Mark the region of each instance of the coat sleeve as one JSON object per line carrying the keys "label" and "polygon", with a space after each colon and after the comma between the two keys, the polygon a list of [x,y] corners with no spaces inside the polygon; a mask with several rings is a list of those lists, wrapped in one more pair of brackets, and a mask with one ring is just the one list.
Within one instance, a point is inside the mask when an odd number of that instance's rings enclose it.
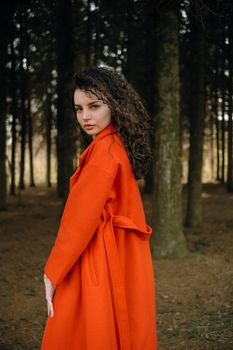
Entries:
{"label": "coat sleeve", "polygon": [[53,283],[57,285],[62,281],[73,265],[80,256],[88,244],[96,230],[100,219],[103,208],[108,197],[116,174],[116,167],[112,168],[110,172],[106,172],[102,165],[88,164],[83,167],[78,180],[73,186],[70,191],[64,208],[60,224],[56,240],[44,268],[44,272]]}

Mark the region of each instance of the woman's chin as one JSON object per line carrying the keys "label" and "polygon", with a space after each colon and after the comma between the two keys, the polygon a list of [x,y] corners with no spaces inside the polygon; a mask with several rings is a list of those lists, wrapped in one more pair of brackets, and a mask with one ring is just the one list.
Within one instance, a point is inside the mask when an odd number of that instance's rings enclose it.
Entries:
{"label": "woman's chin", "polygon": [[92,130],[90,130],[84,129],[85,133],[90,136],[95,137],[97,133],[96,130],[95,131],[93,127]]}

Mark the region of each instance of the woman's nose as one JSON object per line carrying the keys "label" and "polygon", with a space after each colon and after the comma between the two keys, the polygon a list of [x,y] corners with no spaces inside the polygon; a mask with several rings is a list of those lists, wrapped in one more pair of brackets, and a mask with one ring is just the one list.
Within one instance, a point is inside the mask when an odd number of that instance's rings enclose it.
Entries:
{"label": "woman's nose", "polygon": [[91,119],[90,111],[86,110],[83,110],[83,119],[85,120],[87,120]]}

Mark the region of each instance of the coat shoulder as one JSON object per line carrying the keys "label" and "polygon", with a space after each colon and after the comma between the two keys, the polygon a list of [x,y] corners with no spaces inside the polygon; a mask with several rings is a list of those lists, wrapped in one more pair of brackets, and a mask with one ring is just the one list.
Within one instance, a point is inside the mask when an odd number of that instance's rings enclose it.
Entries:
{"label": "coat shoulder", "polygon": [[90,158],[88,162],[89,164],[93,164],[100,165],[105,163],[107,164],[111,164],[120,165],[125,159],[126,151],[123,143],[117,134],[110,134],[103,138],[98,141],[93,148]]}
{"label": "coat shoulder", "polygon": [[129,163],[129,161],[123,142],[118,134],[110,134],[105,137],[97,141],[93,148],[89,159],[87,164],[103,167],[106,171],[111,173],[121,166],[124,163]]}

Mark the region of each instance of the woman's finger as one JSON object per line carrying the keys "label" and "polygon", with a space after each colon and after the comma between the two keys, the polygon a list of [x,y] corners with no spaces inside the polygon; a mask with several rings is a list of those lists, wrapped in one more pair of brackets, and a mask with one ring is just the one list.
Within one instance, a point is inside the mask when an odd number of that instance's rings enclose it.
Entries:
{"label": "woman's finger", "polygon": [[54,311],[53,304],[51,300],[48,300],[48,306],[49,312],[48,316],[50,314],[51,317],[55,316],[54,315]]}
{"label": "woman's finger", "polygon": [[47,311],[48,317],[50,314],[50,309],[48,301],[47,302]]}

